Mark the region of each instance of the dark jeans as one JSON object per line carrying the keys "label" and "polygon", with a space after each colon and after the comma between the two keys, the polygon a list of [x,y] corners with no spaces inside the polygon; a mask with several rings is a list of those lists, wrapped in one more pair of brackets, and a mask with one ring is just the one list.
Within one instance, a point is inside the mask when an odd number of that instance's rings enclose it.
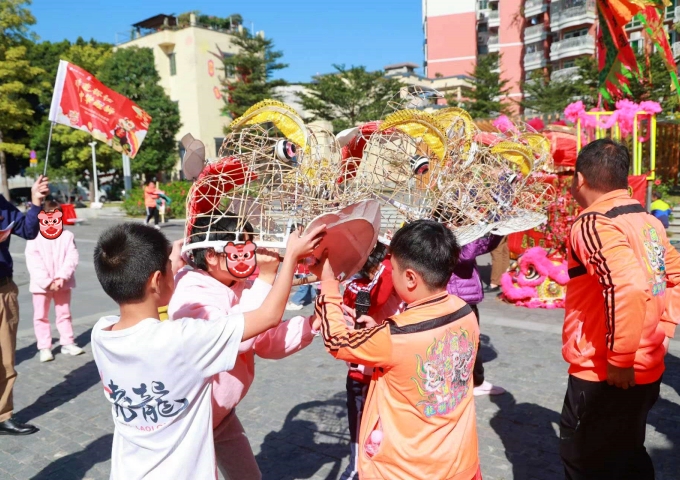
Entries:
{"label": "dark jeans", "polygon": [[157,207],[146,207],[147,214],[146,221],[147,225],[152,217],[154,218],[155,225],[159,225],[159,212]]}
{"label": "dark jeans", "polygon": [[[478,341],[478,347],[474,365],[473,370],[473,382],[475,387],[481,385],[484,381],[484,368],[481,353],[481,342]],[[479,311],[477,305],[470,305],[477,319],[478,324],[479,326]]]}
{"label": "dark jeans", "polygon": [[341,476],[339,480],[358,480],[358,450],[359,432],[362,414],[368,389],[368,385],[355,380],[348,376],[346,381],[347,399],[348,419],[351,443],[350,442],[351,452],[348,466]]}
{"label": "dark jeans", "polygon": [[644,445],[647,417],[650,410],[659,397],[661,379],[651,384],[640,385],[624,390],[603,382],[589,382],[570,375],[560,422],[560,454],[564,465],[566,480],[654,480],[654,467]]}

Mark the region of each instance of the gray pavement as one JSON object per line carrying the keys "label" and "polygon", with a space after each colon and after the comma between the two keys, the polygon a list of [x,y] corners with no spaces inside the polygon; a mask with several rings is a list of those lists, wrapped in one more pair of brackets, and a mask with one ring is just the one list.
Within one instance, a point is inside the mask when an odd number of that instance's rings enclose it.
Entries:
{"label": "gray pavement", "polygon": [[[73,296],[74,327],[78,342],[88,353],[79,357],[66,357],[56,353],[54,362],[39,364],[32,331],[32,310],[27,285],[21,286],[21,318],[17,354],[19,376],[15,388],[16,416],[40,426],[41,432],[27,437],[3,437],[0,441],[0,479],[108,479],[113,426],[90,350],[90,328],[100,316],[115,310],[115,305],[103,293],[94,275],[92,253],[97,236],[106,227],[122,219],[100,219],[73,228],[81,255],[77,278],[78,286]],[[562,310],[530,310],[508,306],[488,297],[480,306],[483,350],[487,380],[507,388],[508,392],[500,397],[476,397],[480,455],[484,480],[535,479],[563,479],[558,454],[558,432],[559,414],[566,385],[566,367],[560,354]],[[247,433],[265,479],[337,479],[347,463],[349,434],[347,430],[344,387],[346,366],[327,355],[318,339],[307,349],[280,361],[257,360],[257,374],[252,388],[237,410]],[[672,341],[660,398],[650,414],[647,441],[660,480],[678,480],[680,467],[680,342]],[[23,258],[15,256],[17,282],[27,281]],[[182,235],[182,226],[174,224],[163,228],[172,240]],[[13,237],[11,251],[23,253],[23,242]],[[311,313],[311,306],[301,313]]]}

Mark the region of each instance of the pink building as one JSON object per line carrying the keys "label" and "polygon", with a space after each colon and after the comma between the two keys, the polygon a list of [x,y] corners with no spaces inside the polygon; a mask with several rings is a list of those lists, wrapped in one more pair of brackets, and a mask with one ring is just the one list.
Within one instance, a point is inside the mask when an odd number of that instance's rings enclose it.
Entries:
{"label": "pink building", "polygon": [[[576,58],[594,55],[597,19],[596,0],[490,0],[422,0],[423,12],[425,75],[430,78],[441,76],[465,75],[473,71],[478,56],[493,52],[501,53],[500,70],[503,78],[509,80],[510,93],[505,100],[513,105],[523,98],[522,84],[538,69],[553,80],[574,78],[577,73]],[[672,5],[665,9],[665,27],[670,33],[670,39],[676,60],[680,57],[680,35],[671,28],[673,23],[680,23],[680,13],[679,0],[671,0]],[[626,26],[632,45],[638,50],[651,47],[645,44],[641,24],[634,19]]]}

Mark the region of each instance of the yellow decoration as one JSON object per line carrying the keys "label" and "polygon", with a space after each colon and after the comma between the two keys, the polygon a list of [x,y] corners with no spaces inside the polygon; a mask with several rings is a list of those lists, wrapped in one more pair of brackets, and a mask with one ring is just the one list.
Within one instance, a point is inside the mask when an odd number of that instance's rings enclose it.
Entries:
{"label": "yellow decoration", "polygon": [[527,146],[519,144],[515,142],[507,141],[503,141],[490,148],[492,153],[500,155],[508,161],[515,164],[520,170],[522,174],[527,175],[530,173],[533,167],[533,153]]}
{"label": "yellow decoration", "polygon": [[550,154],[551,146],[549,140],[544,136],[538,133],[525,133],[522,138],[527,141],[527,142],[536,155],[541,156]]}
{"label": "yellow decoration", "polygon": [[380,126],[380,131],[384,131],[390,128],[394,128],[413,138],[421,138],[439,159],[443,160],[446,155],[447,147],[447,140],[445,134],[445,127],[433,115],[416,110],[401,110],[387,116]]}
{"label": "yellow decoration", "polygon": [[450,107],[439,110],[432,115],[445,126],[447,130],[455,125],[459,122],[463,122],[463,128],[464,136],[470,139],[473,137],[476,127],[472,118],[466,110],[458,107]]}
{"label": "yellow decoration", "polygon": [[234,131],[245,125],[252,125],[270,122],[274,124],[283,134],[288,139],[303,149],[307,150],[307,129],[302,120],[294,109],[280,101],[267,99],[257,103],[251,107],[240,117],[234,120],[229,127]]}

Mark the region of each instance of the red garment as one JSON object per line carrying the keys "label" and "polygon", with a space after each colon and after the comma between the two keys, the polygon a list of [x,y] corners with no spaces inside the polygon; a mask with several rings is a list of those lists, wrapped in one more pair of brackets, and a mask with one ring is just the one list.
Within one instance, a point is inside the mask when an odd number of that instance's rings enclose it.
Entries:
{"label": "red garment", "polygon": [[[392,266],[388,257],[381,264],[381,269],[376,274],[378,277],[376,282],[370,290],[371,306],[366,315],[376,318],[377,313],[381,310],[388,300],[393,291],[392,272]],[[356,298],[358,290],[368,287],[372,280],[362,277],[351,281],[347,285],[343,297],[343,303],[351,308],[355,307]]]}

